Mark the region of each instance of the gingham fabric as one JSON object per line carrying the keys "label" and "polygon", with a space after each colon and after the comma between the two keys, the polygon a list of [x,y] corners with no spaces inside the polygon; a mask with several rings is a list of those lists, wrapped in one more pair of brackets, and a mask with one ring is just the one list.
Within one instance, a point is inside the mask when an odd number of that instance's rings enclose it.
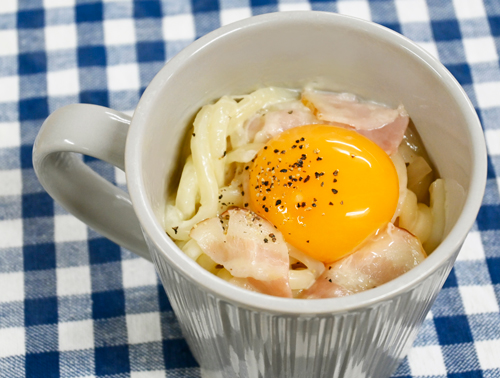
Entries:
{"label": "gingham fabric", "polygon": [[[409,354],[393,377],[500,377],[500,198],[499,194],[500,160],[500,2],[496,0],[344,0],[332,1],[254,0],[90,1],[68,0],[0,0],[0,377],[200,377],[200,371],[183,338],[176,319],[152,265],[97,234],[54,203],[38,182],[32,167],[32,145],[43,120],[53,111],[64,105],[79,102],[103,105],[132,114],[142,92],[162,65],[193,40],[222,25],[253,15],[277,11],[312,9],[347,14],[380,23],[414,40],[438,58],[461,83],[478,111],[484,127],[489,154],[488,179],[485,198],[473,230],[469,235],[452,272],[424,324]],[[126,185],[122,172],[97,160],[85,157],[85,161],[100,174],[120,186]]]}

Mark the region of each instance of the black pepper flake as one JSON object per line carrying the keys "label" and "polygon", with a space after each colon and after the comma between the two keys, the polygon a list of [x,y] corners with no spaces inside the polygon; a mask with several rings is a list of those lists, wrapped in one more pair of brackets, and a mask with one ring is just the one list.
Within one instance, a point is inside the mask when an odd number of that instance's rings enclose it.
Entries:
{"label": "black pepper flake", "polygon": [[224,266],[220,264],[218,264],[214,267],[217,269],[221,269],[225,267]]}
{"label": "black pepper flake", "polygon": [[333,267],[329,266],[329,270],[331,270],[331,268]]}
{"label": "black pepper flake", "polygon": [[246,165],[245,170],[248,170],[249,168],[249,166],[247,166]]}
{"label": "black pepper flake", "polygon": [[335,183],[339,180],[336,179],[334,179],[333,182]]}
{"label": "black pepper flake", "polygon": [[223,156],[221,157],[225,157],[227,153],[227,151],[224,151]]}
{"label": "black pepper flake", "polygon": [[308,182],[310,178],[310,177],[308,174],[304,180],[304,183]]}
{"label": "black pepper flake", "polygon": [[320,173],[316,172],[315,171],[315,175],[316,179],[317,179],[325,174],[323,173],[325,172],[318,172]]}
{"label": "black pepper flake", "polygon": [[178,228],[179,227],[172,227],[172,228],[175,233],[176,234],[177,234]]}
{"label": "black pepper flake", "polygon": [[312,205],[312,207],[316,207],[317,206],[314,202]]}
{"label": "black pepper flake", "polygon": [[268,243],[268,239],[266,238],[265,238],[262,240],[266,243]]}
{"label": "black pepper flake", "polygon": [[307,240],[305,241],[308,243],[311,241]]}
{"label": "black pepper flake", "polygon": [[331,206],[335,205],[331,202],[329,202],[329,205]]}
{"label": "black pepper flake", "polygon": [[324,182],[322,182],[321,185],[322,188],[324,186]]}
{"label": "black pepper flake", "polygon": [[300,141],[305,141],[305,138],[303,137],[301,137]]}
{"label": "black pepper flake", "polygon": [[192,133],[192,136],[195,137],[197,135],[194,133]]}
{"label": "black pepper flake", "polygon": [[338,168],[337,171],[336,169],[333,173],[334,176],[337,176],[339,172]]}
{"label": "black pepper flake", "polygon": [[283,150],[282,149],[281,154],[285,154],[286,152],[287,151]]}
{"label": "black pepper flake", "polygon": [[278,199],[275,204],[276,206],[280,205],[282,201]]}
{"label": "black pepper flake", "polygon": [[333,187],[332,190],[333,194],[337,194],[338,192],[338,190],[334,189]]}
{"label": "black pepper flake", "polygon": [[300,140],[296,140],[295,143],[300,143]]}
{"label": "black pepper flake", "polygon": [[269,184],[269,181],[263,181],[262,184],[266,186],[270,185]]}
{"label": "black pepper flake", "polygon": [[332,279],[329,279],[329,282],[332,283]]}
{"label": "black pepper flake", "polygon": [[296,145],[292,145],[291,149],[292,148],[293,149],[297,147]]}
{"label": "black pepper flake", "polygon": [[355,156],[356,155],[351,155],[351,158],[354,158]]}
{"label": "black pepper flake", "polygon": [[323,159],[321,157],[316,157],[318,158],[315,160],[320,161]]}
{"label": "black pepper flake", "polygon": [[264,146],[264,148],[266,151],[268,147],[266,146]]}
{"label": "black pepper flake", "polygon": [[242,190],[241,195],[244,196],[245,192],[243,191]]}
{"label": "black pepper flake", "polygon": [[277,149],[276,149],[272,152],[277,153],[280,151]]}
{"label": "black pepper flake", "polygon": [[301,204],[302,207],[305,207],[306,205],[305,201],[304,203],[303,201]]}
{"label": "black pepper flake", "polygon": [[340,204],[343,205],[343,201],[341,201]]}
{"label": "black pepper flake", "polygon": [[223,195],[222,194],[218,197],[220,201],[221,198],[222,200]]}
{"label": "black pepper flake", "polygon": [[306,154],[302,154],[300,159],[303,160],[304,160],[308,157],[307,156]]}
{"label": "black pepper flake", "polygon": [[270,210],[266,207],[264,208],[265,212],[268,212]]}
{"label": "black pepper flake", "polygon": [[246,203],[245,202],[244,207],[248,207],[248,203]]}
{"label": "black pepper flake", "polygon": [[297,208],[300,208],[301,206],[300,202],[299,204],[298,202],[296,205]]}
{"label": "black pepper flake", "polygon": [[280,172],[282,173],[286,173],[287,171],[287,169],[281,169]]}
{"label": "black pepper flake", "polygon": [[264,202],[266,200],[266,196],[264,196],[263,199]]}
{"label": "black pepper flake", "polygon": [[303,145],[301,145],[300,144],[299,149],[303,149]]}

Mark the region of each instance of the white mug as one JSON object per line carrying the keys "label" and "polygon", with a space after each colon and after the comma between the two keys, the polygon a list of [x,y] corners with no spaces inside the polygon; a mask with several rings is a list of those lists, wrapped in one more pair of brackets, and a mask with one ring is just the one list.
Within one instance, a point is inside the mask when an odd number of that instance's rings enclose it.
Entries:
{"label": "white mug", "polygon": [[[424,319],[450,271],[463,242],[474,221],[480,206],[486,182],[486,150],[481,127],[474,109],[460,85],[440,63],[408,39],[379,25],[337,14],[316,12],[290,12],[257,16],[221,28],[197,40],[168,62],[147,87],[132,118],[110,109],[89,105],[71,105],[57,110],[46,120],[36,140],[33,157],[35,170],[43,186],[63,206],[94,229],[125,247],[154,262],[192,352],[206,377],[357,377],[387,377],[392,373],[411,345]],[[456,210],[453,225],[438,248],[422,263],[404,275],[379,287],[344,298],[303,300],[272,297],[233,286],[204,270],[181,251],[165,233],[163,223],[166,196],[173,174],[177,169],[179,152],[190,120],[200,107],[224,95],[242,94],[269,85],[298,88],[312,82],[326,90],[349,92],[390,106],[405,105],[441,177],[455,180],[466,190],[465,202],[451,197],[450,205]],[[95,156],[125,170],[130,197],[96,174],[76,157],[74,152]]]}

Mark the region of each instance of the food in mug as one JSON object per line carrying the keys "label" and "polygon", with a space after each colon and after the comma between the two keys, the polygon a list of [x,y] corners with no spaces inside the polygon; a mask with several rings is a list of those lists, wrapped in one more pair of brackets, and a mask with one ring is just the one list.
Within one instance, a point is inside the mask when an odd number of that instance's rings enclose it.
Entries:
{"label": "food in mug", "polygon": [[306,298],[323,298],[345,296],[379,286],[408,271],[421,262],[442,240],[445,224],[445,183],[442,179],[434,180],[435,175],[421,142],[413,127],[408,127],[409,117],[402,104],[395,109],[362,100],[351,94],[324,92],[307,89],[301,92],[280,88],[264,88],[243,96],[224,96],[214,104],[204,106],[197,114],[191,136],[191,154],[186,160],[177,190],[169,199],[165,215],[166,231],[186,254],[206,269],[232,284],[262,293],[283,297]]}

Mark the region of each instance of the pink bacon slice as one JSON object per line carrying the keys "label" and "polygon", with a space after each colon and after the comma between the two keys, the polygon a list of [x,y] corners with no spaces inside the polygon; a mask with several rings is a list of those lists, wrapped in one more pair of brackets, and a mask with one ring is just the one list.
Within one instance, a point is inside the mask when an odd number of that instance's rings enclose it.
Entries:
{"label": "pink bacon slice", "polygon": [[297,101],[298,106],[292,103],[288,109],[270,111],[263,116],[260,116],[249,123],[249,130],[251,127],[254,131],[255,142],[266,142],[273,137],[282,133],[282,132],[291,128],[300,126],[320,123],[320,122],[310,111]]}
{"label": "pink bacon slice", "polygon": [[[255,291],[277,296],[292,297],[288,276],[289,266],[288,248],[281,233],[267,221],[251,211],[239,208],[235,208],[225,212],[219,217],[210,218],[198,223],[191,231],[190,236],[196,241],[203,251],[217,263],[223,265],[234,277],[239,278],[233,282],[239,286],[251,285]],[[248,279],[243,282],[240,278]]]}
{"label": "pink bacon slice", "polygon": [[426,255],[418,238],[405,230],[388,223],[388,225],[361,244],[353,254],[326,267],[325,271],[308,290],[302,293],[300,297],[306,299],[342,297],[377,287],[394,279],[410,270],[425,259]]}
{"label": "pink bacon slice", "polygon": [[276,280],[268,281],[262,281],[256,280],[252,278],[242,278],[234,277],[227,281],[236,286],[238,286],[251,291],[257,292],[274,296],[290,298],[291,294],[288,278],[284,277]]}
{"label": "pink bacon slice", "polygon": [[370,139],[382,148],[389,156],[397,151],[398,147],[402,140],[409,121],[409,117],[402,104],[396,109],[392,109],[381,105],[365,102],[360,102],[355,95],[343,93],[340,94],[307,90],[302,93],[302,101],[314,114],[321,121],[335,125],[353,128],[358,132]]}

